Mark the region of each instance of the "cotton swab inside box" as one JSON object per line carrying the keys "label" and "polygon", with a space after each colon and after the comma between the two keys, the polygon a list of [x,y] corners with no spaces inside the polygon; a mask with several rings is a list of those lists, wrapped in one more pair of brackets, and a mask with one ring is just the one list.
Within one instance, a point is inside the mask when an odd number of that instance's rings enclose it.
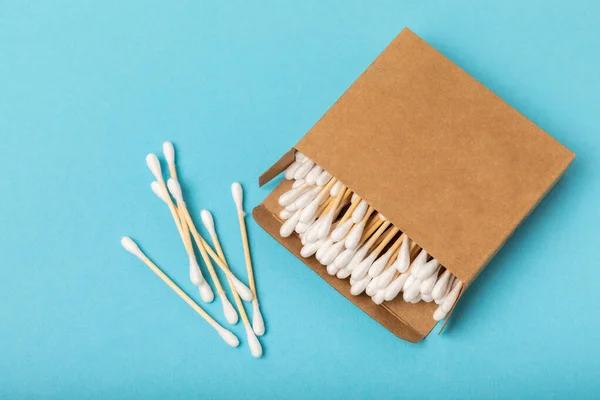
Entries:
{"label": "cotton swab inside box", "polygon": [[281,195],[278,201],[282,208],[279,215],[284,221],[280,229],[280,236],[287,237],[295,232],[301,236],[302,248],[300,253],[303,258],[314,257],[326,268],[328,273],[342,279],[350,279],[350,292],[354,295],[365,293],[377,304],[401,299],[409,303],[434,302],[439,305],[433,316],[434,320],[441,320],[450,312],[460,295],[463,285],[452,273],[422,249],[357,194],[321,167],[300,152],[296,152],[294,161],[286,170],[285,179],[294,181],[291,189]]}

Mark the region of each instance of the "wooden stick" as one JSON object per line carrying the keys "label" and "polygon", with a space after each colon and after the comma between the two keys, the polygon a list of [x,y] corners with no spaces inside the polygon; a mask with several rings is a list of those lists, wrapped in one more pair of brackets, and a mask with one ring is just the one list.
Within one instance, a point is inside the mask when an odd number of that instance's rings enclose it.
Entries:
{"label": "wooden stick", "polygon": [[256,288],[254,277],[253,268],[248,241],[247,230],[245,222],[245,213],[243,209],[243,190],[241,186],[238,182],[232,183],[232,193],[238,214],[238,218],[244,251],[245,258],[247,269],[250,288],[254,296],[253,305],[253,329],[256,334],[260,336],[264,335],[264,323],[259,308],[258,298]]}
{"label": "wooden stick", "polygon": [[352,214],[361,201],[360,197],[356,196],[356,198],[351,202],[351,206],[347,209],[343,217],[341,218],[339,223],[341,224],[348,220],[350,217],[351,219]]}
{"label": "wooden stick", "polygon": [[238,338],[232,333],[219,324],[204,310],[196,303],[180,288],[155,264],[143,253],[132,239],[128,237],[122,237],[121,242],[122,246],[128,251],[134,255],[143,262],[165,283],[182,299],[207,322],[216,330],[226,343],[233,347],[236,347],[240,344]]}

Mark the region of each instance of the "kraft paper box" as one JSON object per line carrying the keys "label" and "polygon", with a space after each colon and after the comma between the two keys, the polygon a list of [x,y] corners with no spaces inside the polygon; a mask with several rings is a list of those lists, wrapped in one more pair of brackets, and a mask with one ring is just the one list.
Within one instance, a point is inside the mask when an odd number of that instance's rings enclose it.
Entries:
{"label": "kraft paper box", "polygon": [[[405,233],[455,275],[468,287],[514,231],[557,181],[574,158],[574,154],[409,30],[405,28],[297,144],[258,179],[261,186],[280,174],[294,159],[296,148],[336,177]],[[406,304],[400,297],[377,306],[367,295],[351,296],[349,282],[329,275],[314,257],[305,259],[300,256],[301,243],[297,234],[285,239],[279,236],[281,206],[277,202],[278,197],[291,187],[291,182],[283,180],[253,212],[254,219],[271,235],[353,303],[397,336],[413,342],[423,339],[435,325],[432,315],[437,305],[433,303]]]}

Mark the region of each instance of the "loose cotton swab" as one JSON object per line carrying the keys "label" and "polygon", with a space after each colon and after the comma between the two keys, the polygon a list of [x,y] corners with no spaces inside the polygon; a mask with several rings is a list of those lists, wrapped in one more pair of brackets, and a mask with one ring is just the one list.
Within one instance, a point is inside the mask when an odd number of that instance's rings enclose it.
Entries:
{"label": "loose cotton swab", "polygon": [[[245,327],[247,337],[252,355],[257,358],[262,357],[262,347],[254,332],[249,320],[238,293],[235,287],[229,278],[227,278],[230,287],[234,297],[234,299],[243,323]],[[226,259],[217,235],[212,214],[207,210],[201,210],[201,219],[211,238],[213,244],[219,256],[224,260]]]}
{"label": "loose cotton swab", "polygon": [[228,345],[232,347],[236,347],[240,344],[238,338],[231,332],[220,325],[196,303],[180,288],[157,266],[146,256],[132,239],[128,237],[123,237],[121,240],[121,245],[129,252],[134,255],[143,262],[164,282],[195,311],[207,322],[211,325]]}
{"label": "loose cotton swab", "polygon": [[265,328],[263,318],[260,311],[254,277],[253,268],[250,252],[245,221],[245,213],[243,209],[243,190],[241,186],[238,182],[234,182],[231,187],[232,195],[236,205],[245,258],[247,269],[250,288],[254,296],[253,305],[253,315],[252,322],[254,331],[258,336],[262,336],[265,332]]}
{"label": "loose cotton swab", "polygon": [[[196,244],[200,251],[216,289],[222,304],[223,310],[228,322],[231,324],[237,323],[238,319],[237,313],[227,298],[218,277],[202,243],[201,242]],[[184,200],[181,188],[178,182],[174,179],[170,178],[167,183],[169,191],[176,200],[182,221],[186,222],[188,227],[192,230],[197,231]]]}

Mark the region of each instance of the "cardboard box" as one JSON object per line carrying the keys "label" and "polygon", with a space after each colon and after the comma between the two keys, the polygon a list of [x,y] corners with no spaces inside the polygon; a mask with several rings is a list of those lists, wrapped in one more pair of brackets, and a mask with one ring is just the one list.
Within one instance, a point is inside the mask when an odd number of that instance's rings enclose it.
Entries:
{"label": "cardboard box", "polygon": [[[553,186],[574,158],[574,154],[409,30],[405,28],[300,141],[295,147],[348,186],[434,257],[468,287],[517,227]],[[367,295],[351,296],[349,282],[329,275],[314,257],[305,259],[300,256],[301,242],[296,235],[286,238],[279,237],[280,225],[278,197],[292,185],[284,180],[253,212],[254,219],[270,234],[348,299],[400,338],[415,342],[425,337],[435,325],[432,315],[436,307],[433,303],[406,304],[400,297],[376,306]],[[258,179],[261,186],[282,172],[294,159],[292,148]]]}

